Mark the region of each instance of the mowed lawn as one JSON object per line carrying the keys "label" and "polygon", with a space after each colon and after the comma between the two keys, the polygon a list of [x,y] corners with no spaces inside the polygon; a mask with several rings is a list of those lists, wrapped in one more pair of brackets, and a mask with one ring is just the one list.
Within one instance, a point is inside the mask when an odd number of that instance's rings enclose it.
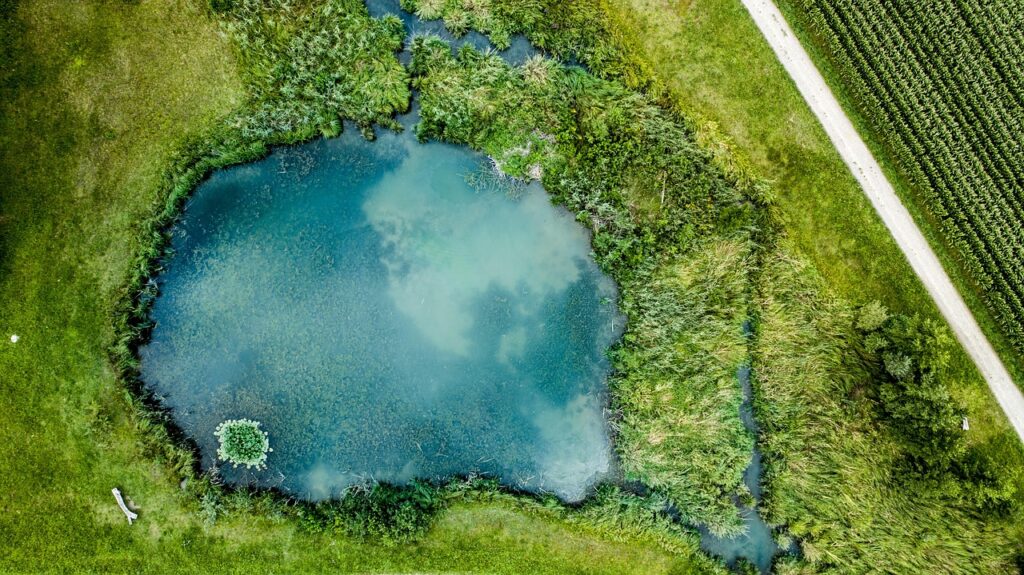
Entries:
{"label": "mowed lawn", "polygon": [[[867,199],[739,0],[607,0],[604,4],[616,24],[623,42],[648,65],[674,105],[691,120],[703,140],[728,148],[737,164],[749,174],[770,181],[775,199],[774,209],[792,243],[813,263],[829,288],[837,295],[856,304],[878,299],[894,311],[939,318],[938,311]],[[992,433],[1007,433],[1009,426],[967,354],[959,348],[952,361],[962,382],[957,391],[969,408],[972,427],[980,438]],[[898,178],[893,182],[926,233],[981,324],[1020,384],[1021,362],[995,330],[993,320],[969,288],[958,268],[951,265],[947,251],[913,206]]]}
{"label": "mowed lawn", "polygon": [[[183,139],[215,125],[241,103],[243,91],[229,44],[197,0],[160,0],[88,2],[0,0],[0,363],[0,570],[5,572],[289,573],[340,569],[360,571],[472,571],[494,573],[689,573],[709,564],[686,553],[671,554],[653,542],[585,527],[512,501],[460,504],[445,513],[422,543],[390,548],[301,531],[292,521],[257,511],[235,511],[209,525],[200,518],[198,502],[179,488],[179,477],[145,450],[144,426],[132,418],[127,393],[114,377],[106,351],[112,340],[111,315],[138,239],[139,223],[156,210],[158,182],[169,158]],[[139,507],[140,520],[129,528],[109,491],[118,485]]]}

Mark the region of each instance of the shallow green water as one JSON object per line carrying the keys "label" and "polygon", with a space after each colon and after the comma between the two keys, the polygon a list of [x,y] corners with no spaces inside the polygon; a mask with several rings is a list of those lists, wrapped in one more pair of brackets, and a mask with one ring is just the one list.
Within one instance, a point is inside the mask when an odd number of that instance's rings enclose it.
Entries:
{"label": "shallow green water", "polygon": [[205,469],[216,463],[215,426],[224,419],[245,417],[261,421],[273,447],[266,471],[246,471],[221,464],[221,473],[229,483],[276,487],[303,498],[316,499],[339,495],[347,486],[372,480],[399,483],[483,472],[519,489],[554,492],[566,500],[577,500],[613,466],[604,416],[606,361],[604,353],[621,331],[614,284],[592,262],[588,236],[566,211],[554,207],[540,186],[510,186],[495,177],[485,159],[467,149],[438,143],[418,144],[410,134],[384,133],[372,144],[349,131],[341,137],[278,150],[262,161],[217,172],[197,190],[174,234],[175,255],[168,261],[152,316],[156,323],[150,343],[141,350],[143,378],[172,410],[178,425],[199,443]]}

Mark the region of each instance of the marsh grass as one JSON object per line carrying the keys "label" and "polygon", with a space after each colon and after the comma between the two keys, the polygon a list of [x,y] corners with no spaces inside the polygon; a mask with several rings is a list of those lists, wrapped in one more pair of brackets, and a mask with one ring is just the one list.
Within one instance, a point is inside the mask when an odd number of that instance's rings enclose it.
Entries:
{"label": "marsh grass", "polygon": [[[754,358],[756,413],[763,430],[760,442],[766,457],[764,506],[770,522],[783,525],[800,541],[805,567],[792,564],[779,572],[863,572],[885,563],[895,572],[966,573],[1011,573],[1021,537],[1021,492],[1010,514],[996,513],[957,500],[946,487],[912,481],[900,467],[907,448],[902,438],[877,421],[879,412],[868,390],[878,384],[871,372],[851,370],[849,356],[861,335],[854,328],[858,316],[851,305],[826,293],[820,277],[804,259],[793,255],[793,245],[783,241],[777,251],[766,256],[757,299],[758,319]],[[1012,462],[1017,471],[1002,469],[1005,478],[1014,476],[1021,467],[1021,448],[1016,443],[991,445],[986,438],[974,438],[977,448]]]}
{"label": "marsh grass", "polygon": [[357,0],[331,0],[311,2],[237,0],[219,10],[224,27],[232,37],[248,84],[249,106],[234,119],[247,138],[279,140],[285,134],[289,140],[303,140],[319,133],[329,136],[340,133],[342,119],[354,120],[366,134],[372,134],[370,127],[374,123],[397,128],[393,115],[408,110],[410,95],[407,75],[396,56],[404,39],[403,23],[396,17],[369,18],[365,5]]}
{"label": "marsh grass", "polygon": [[717,240],[696,248],[693,254],[644,272],[623,287],[623,309],[632,320],[625,343],[614,355],[617,376],[613,380],[613,401],[620,415],[616,445],[628,478],[639,480],[670,497],[686,524],[706,524],[714,534],[734,535],[743,529],[732,499],[742,489],[741,475],[750,459],[754,441],[738,422],[741,398],[736,377],[738,367],[748,359],[747,342],[741,330],[748,311],[750,247],[743,238]]}

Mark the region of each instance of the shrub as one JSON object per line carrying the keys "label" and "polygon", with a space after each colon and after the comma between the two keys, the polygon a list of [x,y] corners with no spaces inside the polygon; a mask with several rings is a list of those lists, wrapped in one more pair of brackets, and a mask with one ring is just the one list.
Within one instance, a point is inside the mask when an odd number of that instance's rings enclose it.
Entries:
{"label": "shrub", "polygon": [[247,467],[260,469],[264,468],[268,452],[273,451],[269,446],[268,434],[260,429],[260,423],[252,420],[241,419],[239,420],[227,420],[218,425],[215,434],[219,440],[218,457],[233,464],[234,466],[243,465]]}
{"label": "shrub", "polygon": [[351,489],[341,500],[329,500],[300,508],[299,514],[302,518],[304,527],[315,532],[340,530],[354,537],[375,539],[389,545],[413,540],[427,529],[438,512],[444,508],[445,502],[442,493],[430,484],[415,481],[407,486],[396,486],[388,484],[377,484],[370,488]]}
{"label": "shrub", "polygon": [[1014,459],[1019,456],[1020,446],[1016,444],[1013,436],[1000,436],[969,448],[953,466],[954,474],[959,480],[957,492],[959,500],[993,515],[1004,515],[1011,512],[1019,490],[1024,482],[1024,477],[1019,466],[1014,465]]}
{"label": "shrub", "polygon": [[916,316],[890,315],[881,304],[874,302],[862,307],[855,323],[863,335],[861,349],[871,376],[877,383],[876,393],[881,410],[903,445],[908,467],[918,478],[943,476],[965,451],[961,422],[966,410],[951,396],[948,365],[952,338],[943,326]]}

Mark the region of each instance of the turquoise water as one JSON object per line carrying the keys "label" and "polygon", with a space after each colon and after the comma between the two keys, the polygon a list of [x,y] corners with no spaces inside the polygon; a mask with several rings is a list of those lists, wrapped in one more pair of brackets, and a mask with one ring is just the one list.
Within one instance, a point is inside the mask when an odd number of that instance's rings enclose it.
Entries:
{"label": "turquoise water", "polygon": [[143,379],[172,411],[178,425],[199,444],[204,469],[216,464],[215,426],[223,420],[243,417],[261,421],[273,448],[264,471],[219,467],[227,483],[272,487],[311,500],[337,496],[349,486],[374,481],[398,483],[478,473],[497,477],[506,485],[577,501],[613,468],[604,415],[607,362],[604,353],[622,331],[615,287],[590,258],[589,236],[567,211],[554,207],[539,185],[516,184],[496,176],[486,159],[464,148],[437,143],[418,144],[410,133],[384,133],[372,144],[349,130],[341,137],[277,150],[263,161],[219,171],[197,189],[174,232],[173,248],[152,313],[156,324],[150,342],[140,351]]}

